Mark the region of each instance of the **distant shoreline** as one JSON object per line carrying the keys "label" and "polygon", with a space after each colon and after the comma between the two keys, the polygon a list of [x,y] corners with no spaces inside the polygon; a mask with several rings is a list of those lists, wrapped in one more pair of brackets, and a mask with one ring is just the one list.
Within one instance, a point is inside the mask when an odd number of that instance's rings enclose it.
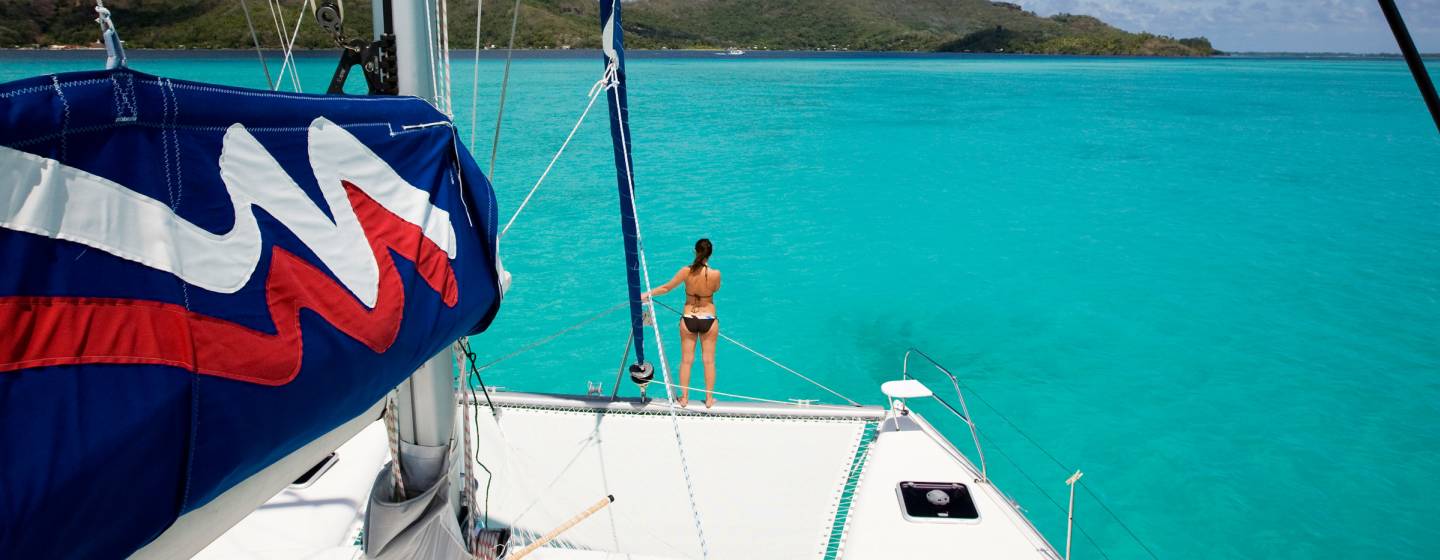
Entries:
{"label": "distant shoreline", "polygon": [[[924,58],[948,59],[955,58],[1051,58],[1074,59],[1166,59],[1220,60],[1235,59],[1315,60],[1402,60],[1401,54],[1366,53],[1233,52],[1207,57],[1136,55],[1082,55],[1014,53],[966,53],[922,51],[799,50],[757,50],[734,56],[720,56],[725,50],[699,49],[675,49],[641,50],[626,50],[627,56],[638,59],[698,59],[735,60],[749,59]],[[254,55],[254,49],[147,48],[143,49],[127,49],[126,54],[141,61],[154,55],[169,57],[179,55],[198,59]],[[72,59],[103,55],[104,48],[86,46],[57,48],[0,48],[0,57],[16,55]],[[599,49],[516,49],[513,56],[524,59],[578,59],[600,57]],[[338,56],[339,49],[297,49],[291,55],[306,58],[324,58]],[[487,60],[505,59],[504,49],[481,50],[480,57]],[[264,49],[266,58],[283,57],[283,52],[277,49]],[[1440,61],[1440,53],[1424,53],[1426,61]],[[474,53],[467,49],[454,49],[451,53]]]}

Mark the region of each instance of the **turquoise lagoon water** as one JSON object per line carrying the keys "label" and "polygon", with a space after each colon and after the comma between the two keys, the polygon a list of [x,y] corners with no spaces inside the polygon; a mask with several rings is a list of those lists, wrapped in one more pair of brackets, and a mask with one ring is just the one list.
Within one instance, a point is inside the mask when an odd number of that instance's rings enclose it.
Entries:
{"label": "turquoise lagoon water", "polygon": [[[694,238],[711,237],[726,284],[717,298],[724,331],[866,403],[880,404],[879,382],[897,377],[906,346],[923,347],[1065,463],[1162,558],[1436,558],[1440,552],[1440,365],[1440,140],[1399,61],[1205,60],[908,57],[636,59],[629,66],[641,222],[657,281],[688,261]],[[503,356],[621,301],[624,291],[613,167],[602,105],[595,111],[502,247],[516,283],[492,329],[474,339],[482,361]],[[503,219],[516,207],[578,116],[602,67],[595,56],[516,60],[495,176]],[[614,313],[485,371],[487,383],[515,389],[580,392],[588,381],[612,382],[627,333],[624,313]],[[1062,546],[1066,474],[971,394],[995,477],[1058,546]],[[132,66],[151,73],[248,86],[266,84],[252,54],[191,55],[138,52]],[[829,396],[730,345],[719,348],[719,390],[780,399]],[[1076,518],[1109,559],[1148,557],[1088,495],[1080,493]],[[98,66],[100,55],[0,54],[0,79]],[[488,157],[502,62],[482,60],[476,155]],[[471,62],[455,53],[457,119],[468,138]],[[334,64],[329,56],[299,62],[306,91],[322,89]],[[1084,536],[1076,535],[1076,558],[1103,557]],[[943,423],[960,447],[970,447],[962,425]],[[673,360],[677,339],[667,318],[666,335]]]}

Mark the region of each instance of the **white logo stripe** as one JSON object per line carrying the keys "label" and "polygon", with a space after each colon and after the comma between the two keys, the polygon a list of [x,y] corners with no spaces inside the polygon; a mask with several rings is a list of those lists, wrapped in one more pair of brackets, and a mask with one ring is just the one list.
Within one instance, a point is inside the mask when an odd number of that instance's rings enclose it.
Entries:
{"label": "white logo stripe", "polygon": [[333,223],[242,125],[233,125],[226,133],[220,159],[221,175],[234,209],[235,222],[230,231],[217,236],[177,216],[168,206],[114,182],[44,157],[0,146],[0,227],[78,243],[172,274],[190,284],[216,292],[233,293],[248,283],[261,257],[262,242],[251,205],[265,209],[304,242],[354,295],[371,308],[378,296],[378,266],[339,181],[347,179],[394,214],[417,226],[453,259],[456,254],[456,237],[447,212],[430,204],[427,193],[402,180],[387,164],[341,127],[321,118],[310,126],[309,147],[312,168],[334,219]]}

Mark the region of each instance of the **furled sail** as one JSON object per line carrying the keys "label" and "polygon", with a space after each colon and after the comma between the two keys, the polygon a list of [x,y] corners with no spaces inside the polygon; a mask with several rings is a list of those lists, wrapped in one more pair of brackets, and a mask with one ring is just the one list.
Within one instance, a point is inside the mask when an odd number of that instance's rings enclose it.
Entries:
{"label": "furled sail", "polygon": [[367,410],[431,356],[459,337],[485,329],[498,309],[501,287],[495,252],[496,208],[492,189],[439,111],[416,98],[330,97],[248,90],[173,80],[122,69],[46,76],[0,85],[0,347],[0,558],[42,558],[60,548],[73,557],[122,557],[156,537],[179,516],[206,503],[267,465]]}
{"label": "furled sail", "polygon": [[641,288],[641,269],[638,224],[635,212],[633,162],[631,155],[631,139],[628,121],[628,100],[626,90],[621,4],[620,0],[601,0],[600,5],[600,21],[602,28],[602,49],[606,72],[607,100],[620,203],[622,233],[626,260],[626,274],[631,313],[631,326],[637,366],[632,368],[632,374],[647,363],[645,356],[644,310],[640,300]]}

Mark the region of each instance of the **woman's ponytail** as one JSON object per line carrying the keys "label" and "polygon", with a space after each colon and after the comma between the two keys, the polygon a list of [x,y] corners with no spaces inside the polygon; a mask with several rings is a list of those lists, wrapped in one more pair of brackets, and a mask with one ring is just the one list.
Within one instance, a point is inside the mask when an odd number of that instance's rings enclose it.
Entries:
{"label": "woman's ponytail", "polygon": [[690,266],[690,273],[693,274],[708,266],[708,261],[713,251],[713,244],[706,238],[700,238],[695,245],[695,256],[694,260]]}

